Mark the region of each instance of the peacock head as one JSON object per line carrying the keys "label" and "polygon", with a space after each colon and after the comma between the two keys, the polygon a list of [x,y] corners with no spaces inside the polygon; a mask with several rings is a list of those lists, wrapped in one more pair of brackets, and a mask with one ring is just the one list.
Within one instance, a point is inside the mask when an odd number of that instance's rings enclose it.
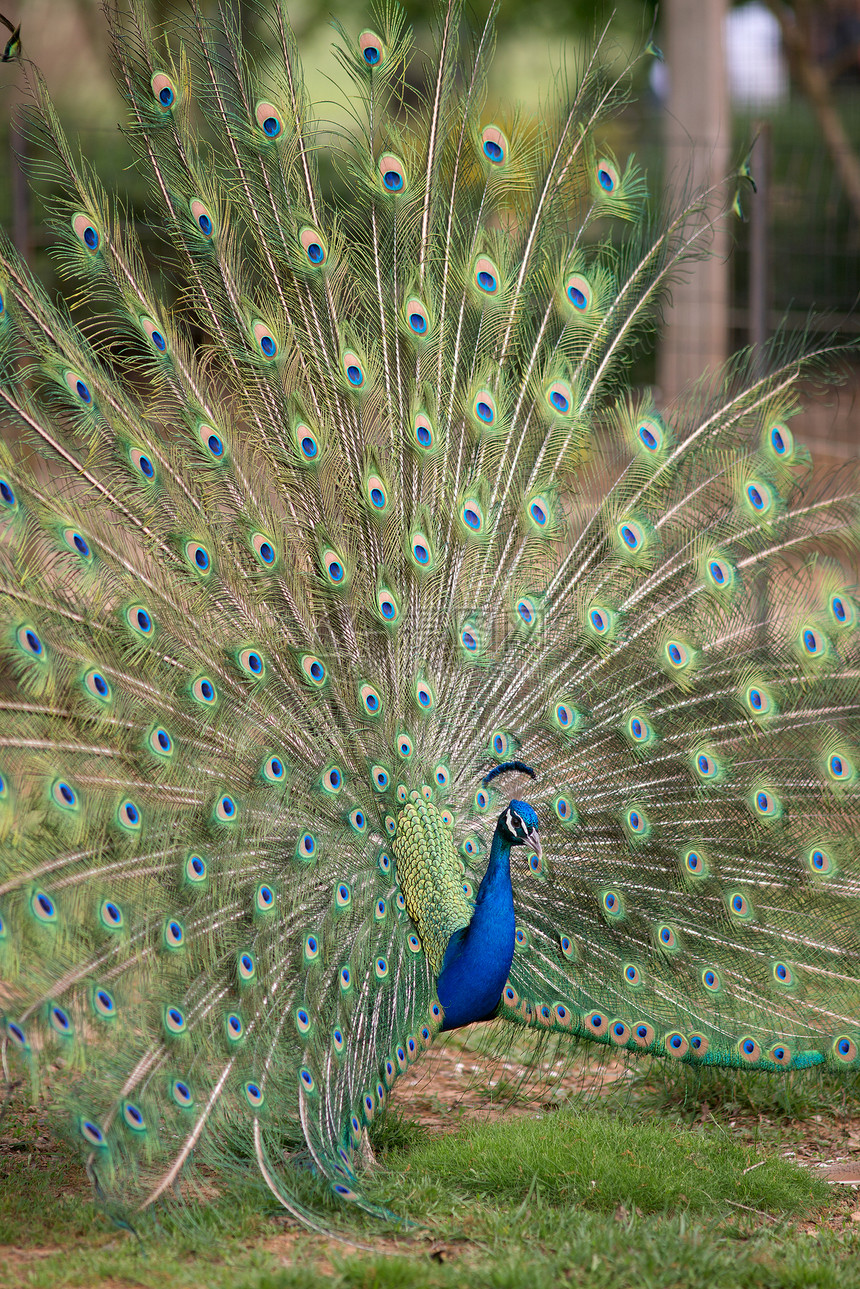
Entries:
{"label": "peacock head", "polygon": [[540,858],[542,853],[538,829],[538,817],[532,806],[525,802],[513,799],[499,817],[498,826],[502,836],[511,846],[528,844]]}
{"label": "peacock head", "polygon": [[[539,857],[542,853],[538,831],[539,821],[535,810],[528,803],[513,799],[499,817],[498,828],[501,835],[511,846],[529,844]],[[516,773],[528,775],[532,779],[536,778],[535,770],[521,761],[511,761],[497,766],[484,777],[483,783],[486,787],[492,780],[505,773]]]}

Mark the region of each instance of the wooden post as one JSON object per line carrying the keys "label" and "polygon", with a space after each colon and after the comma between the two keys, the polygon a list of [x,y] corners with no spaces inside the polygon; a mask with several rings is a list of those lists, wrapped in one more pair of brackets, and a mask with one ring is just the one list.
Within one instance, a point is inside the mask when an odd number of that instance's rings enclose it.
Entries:
{"label": "wooden post", "polygon": [[[728,0],[664,0],[664,45],[669,85],[669,99],[665,118],[666,182],[681,186],[688,182],[694,192],[710,187],[726,177],[730,167],[731,129],[724,49],[724,22]],[[707,369],[721,364],[727,358],[729,286],[727,258],[730,243],[724,220],[714,227],[710,240],[711,253],[706,259],[690,263],[672,291],[672,303],[667,306],[658,363],[658,381],[664,402],[671,401]],[[712,218],[726,201],[723,191],[713,199],[709,213]]]}
{"label": "wooden post", "polygon": [[769,336],[770,275],[769,252],[770,179],[771,157],[771,127],[769,122],[760,122],[757,127],[757,138],[752,152],[751,169],[758,188],[755,194],[741,194],[748,202],[750,224],[748,309],[749,313],[749,341],[755,352],[754,362],[757,373],[763,371],[762,350]]}

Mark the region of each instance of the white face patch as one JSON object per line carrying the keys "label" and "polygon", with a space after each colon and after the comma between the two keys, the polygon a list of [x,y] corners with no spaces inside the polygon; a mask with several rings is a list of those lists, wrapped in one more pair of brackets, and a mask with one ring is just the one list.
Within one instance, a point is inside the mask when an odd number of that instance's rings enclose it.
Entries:
{"label": "white face patch", "polygon": [[523,826],[522,821],[518,814],[509,807],[507,811],[505,820],[508,831],[514,835],[518,835]]}

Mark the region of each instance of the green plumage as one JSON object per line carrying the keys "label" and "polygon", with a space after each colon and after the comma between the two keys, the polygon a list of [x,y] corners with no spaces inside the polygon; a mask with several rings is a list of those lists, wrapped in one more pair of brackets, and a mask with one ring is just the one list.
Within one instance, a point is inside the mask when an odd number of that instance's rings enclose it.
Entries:
{"label": "green plumage", "polygon": [[[53,183],[57,263],[91,311],[78,320],[49,296],[4,239],[0,245],[0,584],[0,950],[6,1071],[64,1067],[51,1096],[108,1197],[132,1211],[182,1191],[196,1171],[252,1158],[280,1203],[310,1224],[283,1146],[301,1141],[337,1194],[367,1206],[356,1171],[362,1132],[443,1023],[435,985],[449,935],[467,925],[504,795],[487,770],[517,757],[531,765],[544,854],[513,849],[516,951],[499,1013],[508,1022],[684,1060],[768,1069],[859,1063],[858,655],[857,488],[850,479],[816,482],[790,428],[800,379],[830,356],[774,344],[762,376],[743,357],[670,409],[627,393],[627,365],[699,237],[696,205],[661,219],[649,212],[642,174],[600,150],[597,126],[625,94],[595,57],[578,82],[563,83],[539,126],[487,118],[484,91],[492,29],[461,44],[459,5],[441,14],[427,88],[403,100],[410,37],[399,14],[385,8],[358,38],[339,33],[354,130],[336,142],[316,128],[284,8],[270,0],[262,43],[244,50],[231,7],[212,25],[197,8],[167,37],[151,30],[136,0],[111,17],[133,148],[150,180],[164,279],[154,282],[126,214],[67,143],[38,76],[29,127],[38,138],[41,176]],[[339,180],[320,183],[320,150],[333,152]]]}

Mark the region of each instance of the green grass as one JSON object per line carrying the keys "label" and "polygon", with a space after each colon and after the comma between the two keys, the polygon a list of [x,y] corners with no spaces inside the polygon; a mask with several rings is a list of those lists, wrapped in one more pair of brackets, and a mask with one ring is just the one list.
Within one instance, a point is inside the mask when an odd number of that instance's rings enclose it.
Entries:
{"label": "green grass", "polygon": [[[249,1179],[236,1178],[216,1202],[195,1209],[191,1226],[179,1227],[172,1217],[141,1220],[136,1237],[114,1225],[81,1189],[78,1167],[62,1147],[47,1149],[36,1115],[7,1118],[0,1130],[6,1148],[0,1159],[0,1263],[0,1285],[32,1287],[210,1286],[214,1289],[419,1289],[553,1289],[569,1283],[617,1289],[633,1284],[664,1289],[860,1288],[860,1224],[846,1219],[860,1202],[847,1188],[831,1188],[780,1158],[772,1140],[749,1144],[750,1123],[779,1120],[782,1144],[809,1129],[795,1115],[802,1109],[838,1127],[850,1088],[825,1078],[794,1098],[788,1081],[716,1076],[694,1081],[656,1061],[607,1105],[508,1118],[438,1135],[394,1114],[373,1135],[381,1166],[370,1182],[377,1198],[415,1223],[401,1232],[358,1218],[353,1229],[363,1251],[296,1229],[273,1211],[270,1197]],[[701,1106],[703,1092],[710,1108],[707,1123],[693,1122],[687,1108]],[[743,1110],[748,1117],[733,1130],[729,1124]]]}

